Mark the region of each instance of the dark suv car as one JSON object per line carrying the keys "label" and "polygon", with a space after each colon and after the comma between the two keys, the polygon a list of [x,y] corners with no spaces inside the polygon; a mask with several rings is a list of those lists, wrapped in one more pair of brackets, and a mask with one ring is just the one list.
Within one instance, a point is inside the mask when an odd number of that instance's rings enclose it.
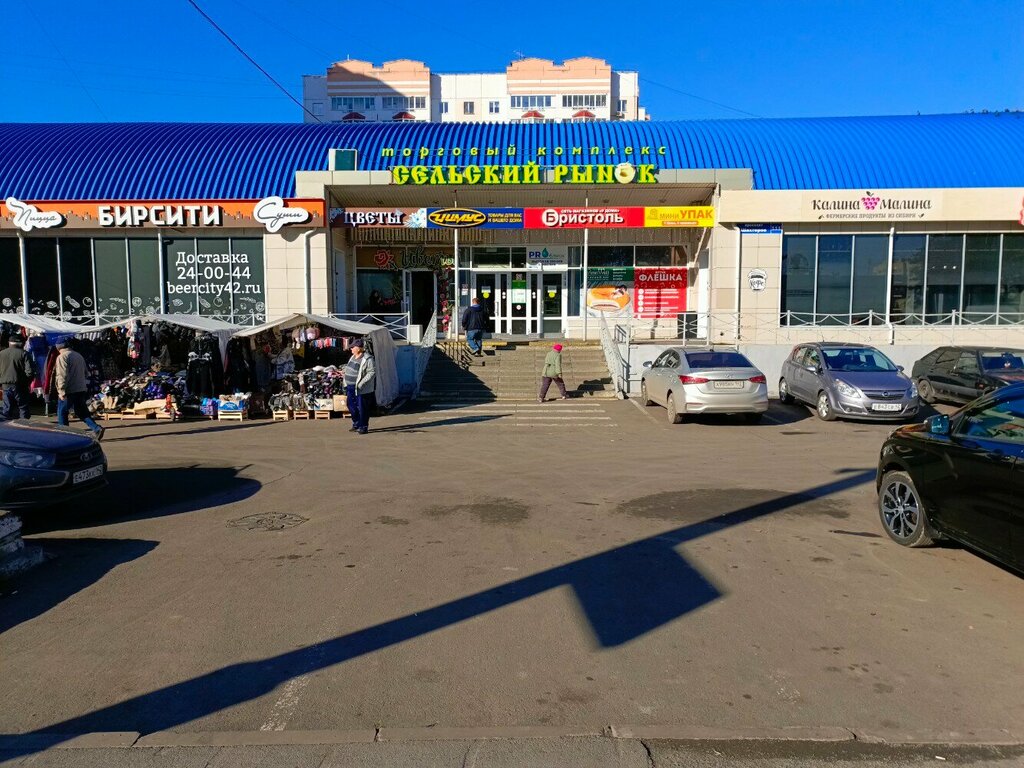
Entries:
{"label": "dark suv car", "polygon": [[942,400],[965,403],[1008,384],[1024,382],[1024,350],[1009,349],[1000,347],[951,347],[938,348],[914,364],[911,375],[917,384],[920,397],[927,402]]}

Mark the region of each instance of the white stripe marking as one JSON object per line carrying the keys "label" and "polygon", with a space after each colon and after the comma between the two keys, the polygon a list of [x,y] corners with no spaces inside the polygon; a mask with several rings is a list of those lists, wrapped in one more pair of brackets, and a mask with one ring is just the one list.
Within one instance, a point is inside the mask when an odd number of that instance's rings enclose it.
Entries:
{"label": "white stripe marking", "polygon": [[303,675],[290,680],[285,684],[281,695],[275,704],[270,717],[260,728],[261,731],[283,731],[288,721],[294,712],[299,702],[300,695],[309,682],[309,675]]}

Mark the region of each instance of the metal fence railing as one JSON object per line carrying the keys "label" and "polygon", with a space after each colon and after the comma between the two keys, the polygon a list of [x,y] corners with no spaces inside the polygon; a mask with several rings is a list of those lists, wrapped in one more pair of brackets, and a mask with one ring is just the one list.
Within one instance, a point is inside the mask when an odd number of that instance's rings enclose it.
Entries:
{"label": "metal fence railing", "polygon": [[416,365],[414,385],[414,396],[418,396],[424,375],[437,342],[437,316],[436,311],[427,326],[420,344],[416,348]]}
{"label": "metal fence railing", "polygon": [[333,313],[328,317],[382,326],[388,329],[395,340],[409,340],[409,333],[410,317],[409,313],[389,313],[385,314],[365,313]]}
{"label": "metal fence railing", "polygon": [[628,387],[629,376],[628,345],[627,340],[627,357],[623,359],[619,344],[613,335],[606,318],[602,315],[599,322],[601,344],[612,381],[616,396],[623,397]]}

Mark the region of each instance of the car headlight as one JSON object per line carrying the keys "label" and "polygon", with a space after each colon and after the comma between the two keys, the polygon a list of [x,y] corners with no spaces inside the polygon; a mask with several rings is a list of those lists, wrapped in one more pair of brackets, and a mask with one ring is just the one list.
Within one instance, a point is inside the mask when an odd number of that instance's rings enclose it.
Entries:
{"label": "car headlight", "polygon": [[0,451],[0,463],[13,467],[24,468],[49,468],[53,466],[55,462],[55,455],[50,453],[44,453],[28,451],[24,451],[8,450],[9,451]]}
{"label": "car headlight", "polygon": [[912,399],[917,398],[919,393],[918,394],[917,384],[912,382],[908,391],[908,397]]}
{"label": "car headlight", "polygon": [[858,397],[860,393],[859,394],[858,390],[845,382],[841,380],[836,380],[836,391],[841,395],[845,397]]}

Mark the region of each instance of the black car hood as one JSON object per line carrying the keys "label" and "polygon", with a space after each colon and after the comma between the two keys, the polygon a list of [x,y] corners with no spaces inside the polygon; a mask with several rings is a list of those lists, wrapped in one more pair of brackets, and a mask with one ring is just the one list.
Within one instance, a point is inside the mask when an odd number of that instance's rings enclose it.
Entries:
{"label": "black car hood", "polygon": [[985,372],[995,380],[1010,384],[1020,383],[1024,382],[1024,371],[1016,370],[1004,370],[995,369]]}
{"label": "black car hood", "polygon": [[0,450],[30,450],[54,452],[83,449],[93,444],[93,438],[76,431],[56,426],[23,420],[0,422]]}

